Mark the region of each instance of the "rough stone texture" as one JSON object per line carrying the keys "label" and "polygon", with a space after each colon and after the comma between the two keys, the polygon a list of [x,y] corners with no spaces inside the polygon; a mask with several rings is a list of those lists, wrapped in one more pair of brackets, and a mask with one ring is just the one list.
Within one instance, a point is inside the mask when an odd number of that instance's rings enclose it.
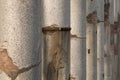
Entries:
{"label": "rough stone texture", "polygon": [[[25,68],[32,65],[37,64],[40,62],[40,42],[40,38],[38,38],[42,35],[39,35],[40,30],[39,17],[38,3],[37,0],[0,0],[0,49],[2,50],[6,49],[7,51],[6,58],[7,58],[9,63],[5,63],[8,65],[10,65],[13,67],[9,67],[10,69],[12,68],[13,72],[15,68],[15,72],[17,72],[19,68],[20,69]],[[37,75],[41,74],[39,72],[39,69],[37,69],[38,71],[35,71],[36,68],[35,68],[33,69],[32,69],[26,73],[24,73],[29,75],[25,76],[24,75],[24,79],[22,78],[23,76],[19,76],[18,75],[17,80],[23,79],[22,80],[26,80],[26,76],[28,80],[38,80],[41,78]],[[6,80],[6,79],[10,80],[10,79],[3,77],[6,75],[0,74],[0,80],[3,80],[2,77]],[[38,77],[38,79],[31,78],[30,76],[34,77]],[[33,74],[37,74],[33,76],[32,76]],[[5,69],[4,71],[6,71],[6,68]],[[8,73],[11,74],[11,73],[12,72]],[[32,70],[32,74],[31,72]],[[9,76],[11,76],[10,74]],[[9,69],[7,70],[8,71]]]}

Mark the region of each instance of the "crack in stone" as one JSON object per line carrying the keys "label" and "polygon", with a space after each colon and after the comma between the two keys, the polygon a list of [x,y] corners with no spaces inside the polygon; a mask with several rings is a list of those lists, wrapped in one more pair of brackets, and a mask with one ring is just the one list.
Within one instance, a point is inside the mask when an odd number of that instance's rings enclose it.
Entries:
{"label": "crack in stone", "polygon": [[80,37],[76,35],[71,34],[71,38],[77,38],[82,39],[86,39],[86,37]]}
{"label": "crack in stone", "polygon": [[13,63],[12,58],[10,58],[8,54],[7,49],[2,49],[4,50],[0,51],[0,70],[1,70],[7,74],[11,79],[11,80],[15,80],[19,74],[26,72],[35,67],[39,66],[39,65],[41,62],[38,63],[25,68],[19,69],[18,66],[17,66]]}

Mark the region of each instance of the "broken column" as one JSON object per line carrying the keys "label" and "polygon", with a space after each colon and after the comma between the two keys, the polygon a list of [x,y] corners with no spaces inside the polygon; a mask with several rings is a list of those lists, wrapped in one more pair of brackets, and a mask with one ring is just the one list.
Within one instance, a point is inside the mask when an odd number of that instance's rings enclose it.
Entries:
{"label": "broken column", "polygon": [[43,33],[44,41],[43,60],[43,80],[69,80],[70,68],[70,36],[70,0],[45,0],[43,1],[44,15],[44,20],[43,24],[44,24],[42,29]]}

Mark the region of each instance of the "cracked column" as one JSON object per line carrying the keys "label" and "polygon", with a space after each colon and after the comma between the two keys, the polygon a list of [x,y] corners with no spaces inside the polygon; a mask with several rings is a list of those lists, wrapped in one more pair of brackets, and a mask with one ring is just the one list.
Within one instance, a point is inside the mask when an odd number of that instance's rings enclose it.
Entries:
{"label": "cracked column", "polygon": [[86,0],[71,0],[71,29],[72,27],[71,32],[71,66],[70,71],[71,69],[70,73],[71,71],[70,76],[70,80],[86,80]]}
{"label": "cracked column", "polygon": [[44,14],[44,24],[42,29],[43,33],[44,41],[43,60],[44,60],[43,63],[43,80],[69,80],[70,70],[70,0],[43,0]]}
{"label": "cracked column", "polygon": [[111,72],[110,70],[112,76],[111,79],[114,80],[113,77],[115,74],[113,72],[114,69],[115,71],[114,66],[115,68],[114,63],[114,20],[115,22],[114,13],[115,15],[114,10],[114,0],[110,0],[110,5],[109,14],[110,28],[111,29],[110,32],[110,51],[111,61],[111,65],[110,66],[111,70],[110,68]]}
{"label": "cracked column", "polygon": [[87,11],[87,16],[86,17],[87,21],[87,25],[86,30],[87,28],[86,35],[86,80],[97,80],[97,31],[96,33],[97,25],[97,13],[96,4],[97,6],[96,0],[87,0],[87,9],[86,7]]}
{"label": "cracked column", "polygon": [[104,5],[104,25],[105,27],[104,28],[105,32],[104,36],[105,34],[104,39],[104,80],[112,80],[111,77],[112,79],[111,70],[111,60],[110,47],[110,17],[109,19],[110,12],[109,14],[110,10],[110,1],[109,0],[105,0]]}
{"label": "cracked column", "polygon": [[39,25],[40,27],[39,20],[39,12],[38,8],[39,2],[35,0],[0,0],[0,80],[40,80],[40,41],[40,34],[39,32],[41,31]]}
{"label": "cracked column", "polygon": [[98,21],[97,25],[97,80],[104,80],[104,0],[97,0],[97,7],[98,5],[97,10],[97,15],[99,23]]}

